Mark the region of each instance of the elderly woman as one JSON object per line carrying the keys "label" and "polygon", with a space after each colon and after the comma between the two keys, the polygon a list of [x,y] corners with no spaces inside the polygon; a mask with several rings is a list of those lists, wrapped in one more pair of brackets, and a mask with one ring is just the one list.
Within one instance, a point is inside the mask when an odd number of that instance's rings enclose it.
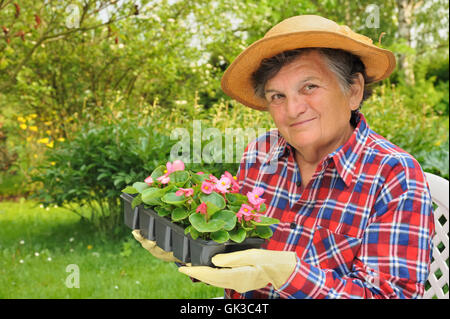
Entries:
{"label": "elderly woman", "polygon": [[422,296],[428,275],[434,226],[431,199],[424,175],[417,161],[410,155],[371,130],[360,110],[362,102],[371,94],[366,85],[387,78],[395,66],[395,58],[391,52],[373,45],[371,40],[329,20],[318,16],[296,16],[288,19],[275,26],[261,39],[242,52],[226,71],[222,80],[222,88],[228,95],[247,106],[270,113],[277,128],[249,144],[244,154],[238,174],[241,192],[245,194],[256,187],[263,187],[267,206],[267,215],[281,220],[274,229],[274,235],[263,248],[217,255],[212,259],[217,268],[180,266],[180,271],[201,281],[226,289],[227,298],[416,298]]}

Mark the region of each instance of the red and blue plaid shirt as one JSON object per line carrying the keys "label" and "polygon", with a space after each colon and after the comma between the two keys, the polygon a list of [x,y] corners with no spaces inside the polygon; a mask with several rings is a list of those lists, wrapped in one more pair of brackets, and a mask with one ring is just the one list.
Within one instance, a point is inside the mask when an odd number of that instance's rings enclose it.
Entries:
{"label": "red and blue plaid shirt", "polygon": [[362,114],[360,120],[351,137],[345,144],[322,160],[306,188],[301,187],[301,176],[293,154],[294,150],[276,130],[269,131],[248,145],[243,155],[238,174],[241,193],[245,194],[257,187],[263,187],[267,206],[266,216],[278,218],[282,222],[272,227],[273,235],[263,248],[274,250],[296,251],[297,263],[294,271],[285,284],[277,291],[270,285],[262,289],[241,294],[226,288],[225,297],[230,298],[416,298],[422,296],[428,275],[432,251],[432,237],[434,233],[434,223],[431,198],[426,180],[418,162],[410,155],[371,130]]}

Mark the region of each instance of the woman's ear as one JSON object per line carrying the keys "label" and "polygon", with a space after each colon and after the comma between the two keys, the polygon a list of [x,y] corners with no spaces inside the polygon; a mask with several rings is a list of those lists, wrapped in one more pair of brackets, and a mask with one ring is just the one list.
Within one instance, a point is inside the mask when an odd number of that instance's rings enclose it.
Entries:
{"label": "woman's ear", "polygon": [[365,83],[363,75],[361,73],[357,73],[355,79],[354,77],[353,83],[350,87],[350,101],[349,99],[351,109],[354,110],[358,109],[363,98],[364,90]]}

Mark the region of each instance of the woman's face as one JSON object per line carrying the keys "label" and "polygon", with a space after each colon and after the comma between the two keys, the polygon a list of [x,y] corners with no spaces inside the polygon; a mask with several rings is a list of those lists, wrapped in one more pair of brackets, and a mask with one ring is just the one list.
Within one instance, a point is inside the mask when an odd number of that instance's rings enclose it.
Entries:
{"label": "woman's face", "polygon": [[346,142],[351,135],[353,130],[349,122],[351,115],[351,111],[357,109],[362,98],[363,82],[361,75],[346,95],[343,91],[336,76],[328,67],[320,53],[313,51],[303,55],[281,68],[277,75],[267,82],[265,88],[265,97],[268,102],[268,109],[274,121],[282,136],[298,151],[312,151],[323,156],[333,151],[338,147]]}

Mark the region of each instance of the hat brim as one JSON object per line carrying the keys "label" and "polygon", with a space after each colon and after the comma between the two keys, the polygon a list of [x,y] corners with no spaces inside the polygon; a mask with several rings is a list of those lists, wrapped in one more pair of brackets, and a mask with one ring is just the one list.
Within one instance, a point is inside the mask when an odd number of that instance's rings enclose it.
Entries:
{"label": "hat brim", "polygon": [[389,76],[394,69],[396,64],[395,57],[391,51],[380,48],[374,45],[364,43],[339,33],[328,31],[303,31],[301,32],[286,33],[258,40],[251,45],[239,55],[227,69],[222,77],[221,84],[222,90],[230,97],[245,105],[258,110],[266,110],[266,102],[255,95],[252,83],[251,76],[259,67],[260,63],[263,59],[272,57],[282,52],[299,48],[317,47],[326,48],[341,49],[349,52],[359,57],[365,66],[367,75],[372,79],[371,83],[383,80]]}

